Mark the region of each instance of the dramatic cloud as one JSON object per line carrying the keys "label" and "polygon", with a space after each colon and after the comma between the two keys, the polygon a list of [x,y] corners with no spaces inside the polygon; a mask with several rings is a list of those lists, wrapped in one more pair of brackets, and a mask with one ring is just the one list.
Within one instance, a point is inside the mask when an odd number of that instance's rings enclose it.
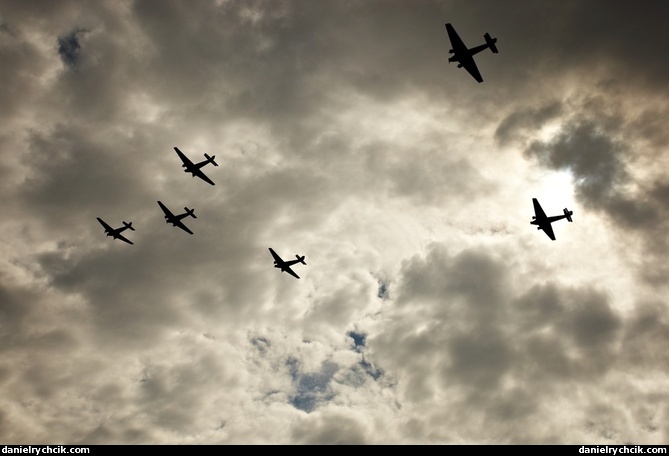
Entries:
{"label": "dramatic cloud", "polygon": [[[669,439],[667,400],[669,337],[666,293],[669,216],[667,60],[662,58],[668,37],[666,4],[591,1],[586,3],[407,1],[217,1],[139,0],[93,4],[71,1],[40,3],[6,0],[0,8],[0,147],[4,152],[0,170],[3,209],[0,272],[0,411],[0,436],[7,444],[665,444]],[[480,45],[486,32],[497,38],[498,55],[485,50],[475,56],[483,84],[449,62],[448,21],[469,47]],[[536,197],[550,216],[573,209],[573,223],[555,222],[556,242],[529,224]],[[198,163],[208,153],[220,165],[203,167],[214,187],[184,172],[174,146]],[[186,219],[193,236],[166,223],[158,200],[177,213],[192,207],[197,217]],[[306,265],[294,265],[300,280],[273,268],[270,247],[287,260],[304,254]],[[116,227],[133,222],[132,245],[107,237],[97,217]]]}

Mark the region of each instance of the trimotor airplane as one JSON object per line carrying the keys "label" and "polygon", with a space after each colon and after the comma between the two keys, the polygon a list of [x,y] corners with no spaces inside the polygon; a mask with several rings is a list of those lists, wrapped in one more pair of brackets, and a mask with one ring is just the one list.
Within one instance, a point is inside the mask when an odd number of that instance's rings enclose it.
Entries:
{"label": "trimotor airplane", "polygon": [[174,215],[161,201],[157,201],[157,202],[163,211],[165,216],[166,223],[171,224],[182,229],[190,234],[194,234],[181,220],[186,217],[190,216],[194,218],[198,218],[194,214],[194,209],[190,209],[186,207],[183,208],[186,212],[178,215]]}
{"label": "trimotor airplane", "polygon": [[98,216],[97,219],[104,228],[107,236],[111,236],[115,239],[121,240],[129,244],[134,244],[122,235],[120,233],[128,229],[135,231],[135,230],[132,226],[132,222],[128,223],[128,222],[123,221],[124,226],[114,229],[100,218]]}
{"label": "trimotor airplane", "polygon": [[182,166],[184,168],[184,172],[191,173],[193,177],[197,176],[206,182],[212,185],[215,185],[213,181],[207,176],[204,173],[201,169],[204,166],[211,163],[215,166],[219,166],[214,160],[216,156],[210,156],[205,153],[204,156],[207,159],[197,163],[194,163],[187,157],[176,147],[173,147],[183,163]]}
{"label": "trimotor airplane", "polygon": [[566,218],[570,222],[572,222],[573,211],[570,211],[566,208],[563,209],[563,215],[547,217],[537,199],[533,198],[532,200],[534,205],[535,216],[532,217],[531,224],[536,225],[538,230],[543,230],[553,241],[556,240],[551,223]]}
{"label": "trimotor airplane", "polygon": [[282,260],[278,254],[271,248],[268,248],[274,259],[274,267],[279,268],[282,272],[286,272],[298,279],[300,278],[291,268],[292,265],[299,263],[306,265],[305,260],[304,262],[305,256],[296,255],[296,260],[290,260],[286,261]]}
{"label": "trimotor airplane", "polygon": [[485,44],[470,48],[465,45],[453,27],[449,22],[445,24],[450,39],[452,48],[448,52],[454,55],[448,59],[449,62],[458,62],[458,68],[464,67],[479,83],[483,82],[482,77],[473,58],[474,55],[488,48],[494,53],[499,53],[496,46],[497,38],[493,38],[487,33],[484,34]]}

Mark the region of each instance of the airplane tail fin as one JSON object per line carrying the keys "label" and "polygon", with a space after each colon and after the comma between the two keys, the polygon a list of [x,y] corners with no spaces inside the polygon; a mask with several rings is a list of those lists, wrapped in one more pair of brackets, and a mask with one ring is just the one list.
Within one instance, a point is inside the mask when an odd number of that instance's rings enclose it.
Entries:
{"label": "airplane tail fin", "polygon": [[573,215],[573,211],[570,211],[566,208],[564,208],[563,211],[564,215],[569,222],[571,222],[573,221],[571,216]]}
{"label": "airplane tail fin", "polygon": [[131,230],[134,231],[136,230],[132,227],[132,222],[127,222],[123,221],[123,223],[126,229],[127,228]]}
{"label": "airplane tail fin", "polygon": [[214,166],[218,166],[218,164],[214,161],[215,157],[216,156],[209,156],[209,155],[205,153],[204,155],[208,162],[212,163]]}
{"label": "airplane tail fin", "polygon": [[302,256],[296,255],[297,260],[298,260],[301,264],[306,265],[305,260],[304,262],[305,256]]}
{"label": "airplane tail fin", "polygon": [[184,211],[185,210],[187,215],[193,217],[193,218],[197,218],[194,213],[194,209],[190,209],[186,207],[184,207]]}
{"label": "airplane tail fin", "polygon": [[491,50],[494,53],[498,53],[498,50],[495,44],[497,42],[497,38],[493,38],[488,34],[490,33],[485,33],[484,36],[487,45]]}

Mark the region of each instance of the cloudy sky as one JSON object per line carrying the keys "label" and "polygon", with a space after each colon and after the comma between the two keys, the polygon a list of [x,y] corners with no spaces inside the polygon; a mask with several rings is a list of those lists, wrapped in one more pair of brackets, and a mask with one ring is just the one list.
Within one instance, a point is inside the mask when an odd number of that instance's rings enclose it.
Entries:
{"label": "cloudy sky", "polygon": [[[669,74],[667,2],[594,1],[224,1],[0,1],[0,185],[2,189],[0,231],[0,442],[19,444],[667,444],[669,440],[669,236]],[[486,31],[498,39],[498,55],[486,50],[475,58],[485,81],[480,84],[449,61],[446,22],[451,22],[469,47],[481,44]],[[529,224],[535,196],[550,216],[573,209],[573,223],[555,222],[556,242]],[[182,172],[175,145],[195,161],[214,154],[219,167],[204,167],[215,187]],[[194,207],[197,219],[186,219],[193,236],[165,223],[157,199],[176,211]],[[305,254],[307,266],[295,265],[299,281],[273,268],[269,246],[287,259]],[[133,222],[132,246],[105,236],[96,216],[116,227]]]}

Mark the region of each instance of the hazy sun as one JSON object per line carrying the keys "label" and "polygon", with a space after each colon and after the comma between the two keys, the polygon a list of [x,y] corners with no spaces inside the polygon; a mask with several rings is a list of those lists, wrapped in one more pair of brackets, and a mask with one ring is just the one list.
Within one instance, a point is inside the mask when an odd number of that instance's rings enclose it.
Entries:
{"label": "hazy sun", "polygon": [[548,216],[557,215],[561,214],[563,208],[567,208],[573,211],[574,201],[573,182],[571,174],[567,171],[551,171],[545,173],[542,178],[535,184],[534,188],[533,197],[537,198],[542,207]]}

